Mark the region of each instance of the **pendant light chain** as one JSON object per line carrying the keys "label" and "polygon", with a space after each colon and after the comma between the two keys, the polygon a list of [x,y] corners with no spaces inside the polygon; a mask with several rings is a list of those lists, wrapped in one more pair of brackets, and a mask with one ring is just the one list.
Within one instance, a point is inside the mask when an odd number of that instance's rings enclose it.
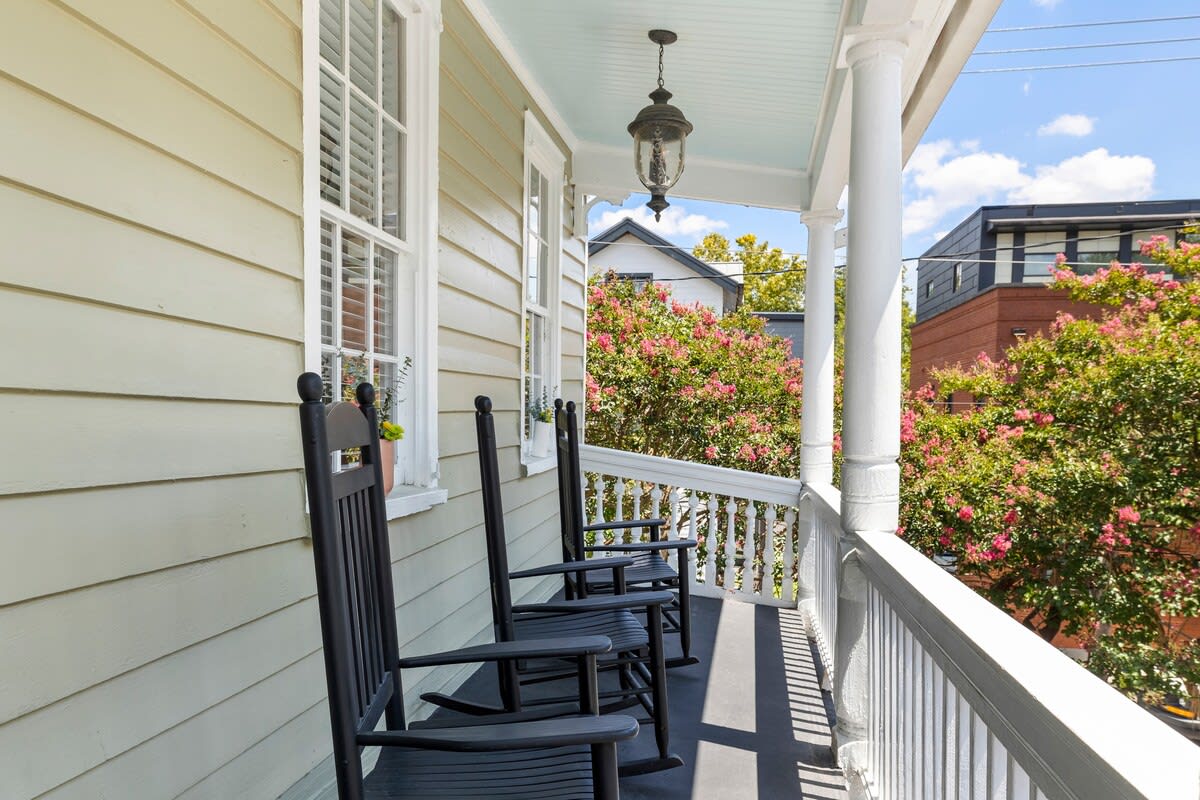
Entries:
{"label": "pendant light chain", "polygon": [[663,72],[664,68],[663,64],[664,62],[664,46],[661,42],[659,45],[658,74],[658,88],[662,89],[664,86]]}

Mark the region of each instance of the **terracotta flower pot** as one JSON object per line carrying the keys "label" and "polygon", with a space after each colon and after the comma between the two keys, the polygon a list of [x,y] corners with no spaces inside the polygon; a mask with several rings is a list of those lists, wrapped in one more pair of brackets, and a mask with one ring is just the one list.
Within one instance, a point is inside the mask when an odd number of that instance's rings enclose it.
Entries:
{"label": "terracotta flower pot", "polygon": [[395,476],[395,450],[396,442],[391,440],[379,439],[379,450],[381,461],[381,465],[383,476],[383,487],[385,495],[389,493],[393,489]]}

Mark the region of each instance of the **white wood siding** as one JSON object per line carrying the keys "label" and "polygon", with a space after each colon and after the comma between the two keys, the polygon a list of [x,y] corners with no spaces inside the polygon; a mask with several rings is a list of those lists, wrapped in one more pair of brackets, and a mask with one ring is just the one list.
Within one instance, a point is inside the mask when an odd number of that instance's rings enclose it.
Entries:
{"label": "white wood siding", "polygon": [[727,302],[725,289],[715,282],[701,277],[694,271],[653,247],[647,246],[631,234],[626,234],[615,242],[605,247],[590,260],[589,269],[592,275],[603,274],[611,270],[621,273],[652,274],[654,281],[670,285],[673,299],[688,304],[698,302],[721,313],[725,310]]}
{"label": "white wood siding", "polygon": [[[274,798],[326,757],[330,748],[311,553],[307,543],[293,385],[303,366],[300,0],[176,0],[142,4],[91,0],[11,0],[0,13],[0,217],[0,441],[6,454],[0,475],[0,793],[6,798]],[[440,649],[491,637],[471,399],[486,392],[496,401],[513,568],[549,561],[559,554],[554,474],[522,477],[517,436],[523,111],[532,101],[460,4],[446,0],[441,72],[439,331],[441,481],[451,501],[391,525],[402,647],[409,652]],[[584,247],[564,230],[563,392],[582,399]],[[420,691],[456,685],[464,671],[406,675],[410,705]],[[556,587],[552,581],[517,588],[517,596],[543,596]]]}
{"label": "white wood siding", "polygon": [[324,754],[327,723],[320,718],[323,688],[310,550],[307,545],[292,385],[302,366],[299,1],[110,3],[105,0],[14,0],[0,9],[0,216],[0,337],[0,438],[6,457],[0,471],[0,794],[7,798],[275,797]]}

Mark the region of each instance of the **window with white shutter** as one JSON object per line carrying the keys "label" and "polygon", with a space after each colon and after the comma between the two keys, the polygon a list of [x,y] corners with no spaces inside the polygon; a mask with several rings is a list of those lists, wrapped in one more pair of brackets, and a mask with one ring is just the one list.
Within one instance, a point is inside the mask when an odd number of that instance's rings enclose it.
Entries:
{"label": "window with white shutter", "polygon": [[306,225],[319,225],[319,236],[306,239],[319,257],[309,257],[307,274],[320,287],[309,291],[309,364],[318,356],[328,398],[342,399],[361,379],[375,382],[387,418],[406,429],[396,448],[396,484],[432,487],[436,482],[436,315],[435,311],[436,179],[437,54],[436,3],[419,0],[313,0],[318,6],[315,40],[306,50],[306,68],[315,72],[306,91],[306,123],[317,130],[305,139],[319,148],[307,198],[318,210],[306,216]]}

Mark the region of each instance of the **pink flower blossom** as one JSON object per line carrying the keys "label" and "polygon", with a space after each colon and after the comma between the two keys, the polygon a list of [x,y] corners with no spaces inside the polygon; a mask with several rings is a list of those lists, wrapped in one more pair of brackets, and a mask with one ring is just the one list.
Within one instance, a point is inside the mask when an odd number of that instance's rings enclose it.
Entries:
{"label": "pink flower blossom", "polygon": [[1130,506],[1123,506],[1117,510],[1118,520],[1123,523],[1134,524],[1140,522],[1140,513]]}
{"label": "pink flower blossom", "polygon": [[716,446],[710,445],[706,447],[704,452],[707,459],[712,460],[716,459],[717,455],[717,450]]}
{"label": "pink flower blossom", "polygon": [[958,511],[958,516],[962,521],[970,522],[974,517],[974,509],[968,505],[961,507]]}

